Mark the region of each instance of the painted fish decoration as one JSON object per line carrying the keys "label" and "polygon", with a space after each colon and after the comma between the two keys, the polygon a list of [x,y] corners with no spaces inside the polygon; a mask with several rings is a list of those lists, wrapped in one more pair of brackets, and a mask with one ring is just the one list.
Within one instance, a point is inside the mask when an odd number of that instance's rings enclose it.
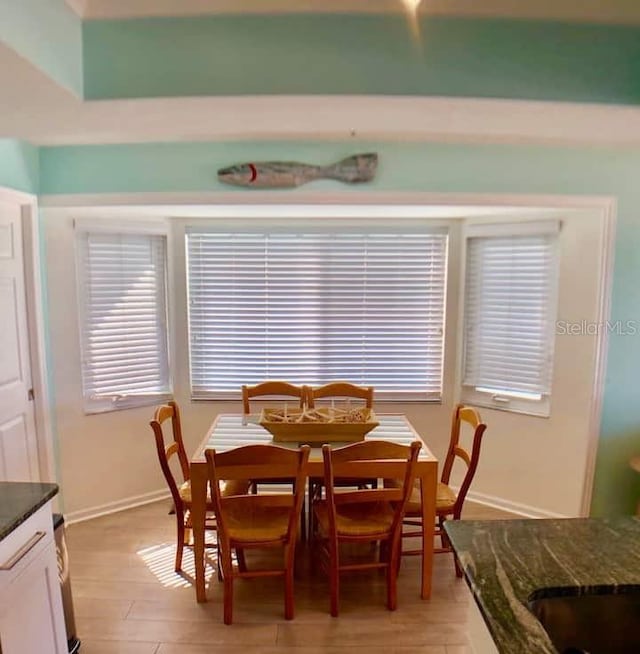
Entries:
{"label": "painted fish decoration", "polygon": [[261,188],[293,188],[317,179],[332,179],[351,184],[367,182],[372,180],[377,168],[378,156],[375,152],[351,156],[329,166],[317,166],[294,162],[260,162],[239,164],[224,168],[218,170],[218,178],[221,182],[238,186]]}

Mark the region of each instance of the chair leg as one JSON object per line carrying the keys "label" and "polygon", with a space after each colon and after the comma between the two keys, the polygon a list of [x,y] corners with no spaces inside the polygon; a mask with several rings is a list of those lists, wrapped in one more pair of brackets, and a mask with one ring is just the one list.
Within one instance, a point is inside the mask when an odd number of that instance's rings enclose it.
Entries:
{"label": "chair leg", "polygon": [[285,620],[292,620],[294,616],[294,571],[295,549],[295,543],[285,546],[284,559],[285,557]]}
{"label": "chair leg", "polygon": [[339,556],[337,539],[330,539],[329,546],[329,552],[330,568],[329,572],[330,592],[330,612],[333,617],[337,617],[339,612]]}
{"label": "chair leg", "polygon": [[444,518],[438,515],[438,524],[440,532],[441,546],[443,548],[448,548],[448,541],[446,536],[446,532],[444,530]]}
{"label": "chair leg", "polygon": [[313,479],[309,479],[308,498],[308,527],[309,541],[313,542],[317,535],[316,532],[317,531],[316,527],[314,511],[315,486],[312,480]]}
{"label": "chair leg", "polygon": [[233,617],[233,572],[231,555],[231,551],[223,551],[222,556],[223,584],[223,606],[224,624],[231,625]]}
{"label": "chair leg", "polygon": [[452,552],[454,559],[454,564],[457,578],[462,578],[463,574],[463,571],[461,567],[458,559],[455,553],[456,552]]}
{"label": "chair leg", "polygon": [[[459,579],[463,576],[463,572],[455,552],[452,547],[448,537],[444,528],[444,524],[446,520],[444,517],[438,517],[439,525],[441,532],[441,540],[443,549],[446,549],[451,551],[454,560],[454,564],[456,575]],[[453,520],[459,519],[454,516]]]}
{"label": "chair leg", "polygon": [[219,544],[216,547],[217,556],[216,565],[217,574],[218,582],[223,582],[222,562],[222,558],[221,551]]}
{"label": "chair leg", "polygon": [[236,557],[238,564],[238,568],[240,572],[246,572],[247,568],[245,559],[244,550],[240,548],[236,548]]}
{"label": "chair leg", "polygon": [[[300,516],[300,536],[302,542],[306,542],[307,538],[307,522],[306,517],[307,513],[306,504],[306,499],[303,493],[303,498]],[[309,504],[309,506],[309,512],[311,509]]]}
{"label": "chair leg", "polygon": [[180,509],[176,509],[177,535],[177,547],[174,568],[175,572],[181,572],[182,559],[185,539],[184,512]]}
{"label": "chair leg", "polygon": [[387,583],[387,608],[392,611],[396,610],[397,606],[397,571],[399,567],[400,559],[399,553],[397,547],[392,547],[392,550],[389,562],[386,569]]}

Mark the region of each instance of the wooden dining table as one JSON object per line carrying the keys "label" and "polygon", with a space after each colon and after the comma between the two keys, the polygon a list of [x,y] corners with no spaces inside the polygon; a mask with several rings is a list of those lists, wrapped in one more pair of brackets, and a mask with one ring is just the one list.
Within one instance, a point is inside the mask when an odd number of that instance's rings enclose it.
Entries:
{"label": "wooden dining table", "polygon": [[[205,573],[205,528],[207,485],[207,470],[204,450],[210,448],[220,452],[251,444],[273,444],[272,435],[258,424],[259,416],[244,416],[240,414],[218,414],[191,460],[191,517],[193,529],[196,595],[198,602],[206,602]],[[420,482],[422,505],[422,535],[421,598],[430,599],[433,560],[435,517],[438,461],[404,414],[376,414],[379,425],[366,435],[365,440],[386,440],[406,445],[418,439],[422,444],[416,468],[416,475]],[[308,469],[308,477],[323,477],[324,473],[321,446],[311,448]],[[388,478],[402,478],[404,474],[404,465],[389,460]],[[277,442],[277,446],[298,447],[297,443]],[[337,447],[346,443],[332,443]]]}

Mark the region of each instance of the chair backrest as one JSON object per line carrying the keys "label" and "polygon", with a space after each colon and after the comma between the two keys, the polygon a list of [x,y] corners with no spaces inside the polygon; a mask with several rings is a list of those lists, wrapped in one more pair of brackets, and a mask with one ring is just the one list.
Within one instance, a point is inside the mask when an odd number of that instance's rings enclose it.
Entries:
{"label": "chair backrest", "polygon": [[[445,460],[441,479],[442,483],[449,485],[452,470],[455,462],[459,460],[466,464],[466,470],[458,492],[454,508],[454,517],[459,518],[465,498],[475,474],[478,465],[482,439],[487,426],[482,422],[479,412],[474,408],[460,404],[456,406],[453,414],[449,447]],[[473,429],[473,439],[470,453],[460,445],[461,428],[464,423]]]}
{"label": "chair backrest", "polygon": [[[333,449],[329,444],[323,445],[324,474],[329,522],[335,524],[336,518],[336,507],[351,504],[390,502],[395,506],[395,516],[389,534],[400,528],[406,505],[411,494],[415,475],[415,467],[421,444],[416,441],[407,446],[392,442],[371,440],[359,442]],[[345,491],[342,487],[336,494],[335,489],[336,482],[341,478],[369,480],[383,477],[403,479],[402,487],[384,488],[361,488]],[[393,470],[389,468],[395,461],[396,465]]]}
{"label": "chair backrest", "polygon": [[[227,510],[239,510],[249,515],[258,513],[262,507],[285,507],[290,510],[287,537],[290,543],[295,541],[305,490],[307,471],[307,466],[310,450],[309,445],[303,445],[298,450],[272,445],[247,445],[223,452],[216,452],[214,448],[205,450],[211,494],[217,521],[218,530],[223,538],[227,538]],[[220,482],[235,480],[255,479],[268,480],[295,479],[291,491],[227,496],[222,495]]]}
{"label": "chair backrest", "polygon": [[[178,485],[170,466],[170,460],[174,455],[178,458],[184,481],[189,480],[190,474],[189,461],[183,444],[179,409],[177,403],[173,400],[157,408],[153,419],[150,423],[155,437],[157,452],[161,467],[176,506],[181,503]],[[169,445],[165,445],[164,429],[169,419],[171,423],[171,441]]]}
{"label": "chair backrest", "polygon": [[351,398],[364,400],[365,405],[368,409],[373,407],[374,387],[364,387],[358,386],[349,382],[340,381],[336,381],[317,387],[307,387],[307,405],[312,408],[315,406],[315,400],[325,398]]}
{"label": "chair backrest", "polygon": [[285,381],[266,381],[252,386],[244,385],[242,387],[243,413],[248,416],[251,412],[250,405],[250,399],[261,397],[265,398],[272,397],[292,397],[297,399],[300,408],[304,408],[305,396],[305,387],[301,386],[297,386]]}

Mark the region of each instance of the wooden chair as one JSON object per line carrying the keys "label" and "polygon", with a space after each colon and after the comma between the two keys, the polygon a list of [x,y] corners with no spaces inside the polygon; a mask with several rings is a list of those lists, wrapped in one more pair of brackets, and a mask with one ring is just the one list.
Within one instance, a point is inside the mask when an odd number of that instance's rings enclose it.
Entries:
{"label": "wooden chair", "polygon": [[[233,592],[234,578],[274,576],[285,576],[285,619],[292,619],[294,615],[293,575],[297,528],[303,501],[307,463],[310,450],[308,445],[296,450],[270,445],[249,445],[218,453],[210,448],[204,452],[207,462],[211,495],[217,520],[219,549],[224,587],[224,624],[232,624]],[[256,477],[267,479],[292,478],[296,480],[291,493],[247,494],[240,496],[228,496],[221,492],[221,482],[229,482]],[[266,548],[284,547],[284,566],[276,569],[248,571],[244,562],[234,569],[231,556],[232,548],[241,551],[253,548]]]}
{"label": "wooden chair", "polygon": [[[363,401],[366,408],[373,409],[374,387],[362,387],[346,381],[334,381],[318,387],[304,386],[307,407],[315,408],[315,400],[352,399]],[[309,478],[309,504],[319,497],[322,490],[323,478]],[[338,485],[345,487],[364,485],[376,486],[378,480],[355,480],[343,479]],[[314,533],[313,520],[313,513],[309,511],[310,531]]]}
{"label": "wooden chair", "polygon": [[[434,553],[446,553],[453,552],[444,529],[444,522],[448,519],[459,520],[465,499],[478,465],[482,440],[487,426],[482,422],[479,412],[474,408],[460,404],[456,406],[453,414],[450,441],[442,472],[441,479],[437,486],[436,507],[436,514],[438,525],[434,533],[441,538],[441,547],[434,549]],[[405,526],[421,527],[421,500],[419,482],[417,482],[407,504],[404,521]],[[467,467],[457,494],[449,485],[452,471],[457,460]],[[460,443],[462,425],[468,425],[473,431],[473,435],[470,454]],[[403,531],[403,538],[422,537],[422,530],[418,531]],[[422,549],[415,550],[403,550],[402,555],[421,555]],[[462,571],[454,553],[454,562],[457,577],[462,577]],[[393,485],[396,480],[392,480],[385,485]]]}
{"label": "wooden chair", "polygon": [[299,407],[303,409],[305,400],[305,391],[303,386],[297,386],[285,381],[267,381],[251,386],[243,385],[242,389],[243,411],[245,415],[250,415],[251,411],[250,403],[250,399],[255,398],[274,398],[291,397],[297,399]]}
{"label": "wooden chair", "polygon": [[[174,568],[177,573],[181,571],[183,552],[185,545],[189,543],[191,535],[191,519],[190,515],[191,499],[190,471],[188,458],[184,446],[182,435],[179,407],[175,401],[170,401],[165,405],[158,407],[150,424],[154,433],[157,452],[161,468],[172,496],[176,518],[177,534],[177,548]],[[229,494],[246,493],[249,486],[248,480],[237,480],[225,486],[224,493]],[[177,457],[183,481],[179,486],[171,467],[171,459]],[[164,425],[171,420],[171,443],[165,446]],[[205,525],[206,529],[216,531],[216,525],[213,517],[208,517]],[[213,512],[213,505],[208,498],[207,509]]]}
{"label": "wooden chair", "polygon": [[[386,569],[387,587],[387,608],[394,611],[397,606],[397,593],[396,582],[401,546],[402,517],[412,488],[415,475],[415,467],[421,443],[417,441],[408,446],[382,441],[364,441],[333,449],[328,445],[323,445],[323,456],[325,476],[326,500],[318,500],[313,504],[318,532],[318,541],[329,561],[330,601],[331,616],[338,616],[339,600],[339,580],[341,572],[377,568]],[[404,482],[400,488],[362,488],[336,491],[336,481],[343,477],[363,480],[388,474],[389,460],[396,460],[399,467],[404,469]],[[380,560],[370,562],[346,564],[341,564],[339,548],[342,543],[380,543]]]}
{"label": "wooden chair", "polygon": [[306,400],[307,406],[311,408],[315,408],[315,400],[320,399],[334,398],[345,399],[356,399],[363,400],[366,407],[373,408],[374,387],[361,387],[348,382],[336,381],[317,387],[306,387],[306,391],[307,395]]}

